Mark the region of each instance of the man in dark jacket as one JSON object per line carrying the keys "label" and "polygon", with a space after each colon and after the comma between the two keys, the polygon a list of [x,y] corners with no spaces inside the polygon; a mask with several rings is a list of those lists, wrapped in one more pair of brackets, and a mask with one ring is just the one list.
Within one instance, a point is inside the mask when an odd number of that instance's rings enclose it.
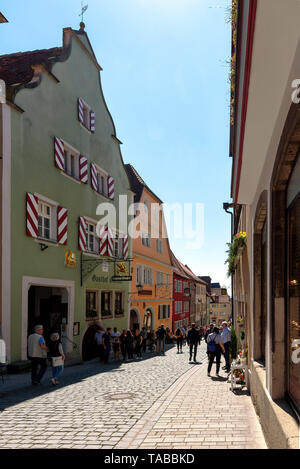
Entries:
{"label": "man in dark jacket", "polygon": [[192,323],[192,328],[188,331],[187,338],[187,343],[190,348],[190,357],[189,361],[191,362],[192,360],[193,348],[194,350],[194,362],[196,362],[197,348],[199,343],[200,346],[200,336],[199,332],[196,328],[196,327],[195,323]]}

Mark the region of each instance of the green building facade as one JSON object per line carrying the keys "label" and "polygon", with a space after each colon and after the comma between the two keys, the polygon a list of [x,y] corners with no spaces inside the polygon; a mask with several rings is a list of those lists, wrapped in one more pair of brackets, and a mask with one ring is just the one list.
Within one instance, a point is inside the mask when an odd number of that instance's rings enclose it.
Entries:
{"label": "green building facade", "polygon": [[[68,359],[89,359],[95,355],[94,333],[96,324],[124,329],[128,327],[129,290],[130,286],[130,241],[127,236],[127,224],[123,224],[121,231],[118,225],[120,200],[123,200],[122,217],[126,215],[132,197],[129,183],[123,162],[114,124],[103,97],[100,79],[101,68],[97,61],[82,23],[80,31],[64,28],[62,47],[0,57],[0,76],[6,83],[6,104],[1,104],[1,142],[3,155],[2,172],[2,266],[1,332],[7,346],[7,353],[10,363],[27,359],[27,338],[35,324],[44,324],[45,336],[57,328],[62,334],[64,348]],[[105,223],[101,224],[97,206],[104,203],[114,206],[117,217],[117,230],[110,230]]]}

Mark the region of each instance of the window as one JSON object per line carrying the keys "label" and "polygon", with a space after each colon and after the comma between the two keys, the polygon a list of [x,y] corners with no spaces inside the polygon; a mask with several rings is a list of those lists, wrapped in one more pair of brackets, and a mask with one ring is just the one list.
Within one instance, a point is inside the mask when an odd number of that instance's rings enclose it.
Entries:
{"label": "window", "polygon": [[178,280],[178,292],[182,292],[182,281],[180,280]]}
{"label": "window", "polygon": [[103,317],[110,316],[112,315],[111,308],[112,292],[108,291],[102,291],[101,294],[101,316]]}
{"label": "window", "polygon": [[137,266],[136,271],[136,280],[138,284],[142,284],[143,278],[143,271],[142,266],[138,265],[140,266]]}
{"label": "window", "polygon": [[189,312],[189,303],[190,302],[186,301],[184,303],[184,312]]}
{"label": "window", "polygon": [[150,247],[150,235],[147,233],[143,233],[142,236],[142,244],[145,246]]}
{"label": "window", "polygon": [[288,342],[289,346],[288,377],[288,392],[293,402],[298,413],[300,413],[300,365],[299,361],[300,333],[300,273],[299,269],[300,261],[300,195],[296,199],[291,205],[288,210],[288,231],[289,237],[288,241],[289,245],[288,274],[289,285],[288,292]]}
{"label": "window", "polygon": [[69,147],[65,144],[64,145],[65,166],[65,170],[64,172],[70,176],[78,180],[80,179],[79,174],[79,153]]}
{"label": "window", "polygon": [[174,281],[174,288],[175,292],[178,292],[178,281],[176,278]]}
{"label": "window", "polygon": [[119,238],[119,237],[116,233],[114,240],[114,257],[118,258],[119,259],[123,257],[123,238]]}
{"label": "window", "polygon": [[107,197],[108,195],[108,178],[107,174],[102,171],[101,169],[97,168],[97,174],[98,188],[98,192],[103,195]]}
{"label": "window", "polygon": [[92,319],[98,317],[97,302],[98,304],[98,292],[96,291],[87,291],[86,294],[86,318],[88,319]]}
{"label": "window", "polygon": [[157,252],[162,254],[162,240],[160,239],[156,239],[156,248]]}
{"label": "window", "polygon": [[170,317],[170,306],[168,305],[159,305],[159,310],[158,319],[165,319]]}
{"label": "window", "polygon": [[147,285],[152,285],[153,281],[152,280],[152,269],[150,268],[144,267],[143,278],[144,282],[143,283]]}
{"label": "window", "polygon": [[163,281],[164,273],[162,272],[157,271],[157,285],[163,285],[164,282]]}
{"label": "window", "polygon": [[123,296],[124,298],[123,292],[115,292],[115,306],[114,308],[115,316],[119,316],[124,314],[123,301]]}
{"label": "window", "polygon": [[170,275],[168,274],[166,274],[166,286],[169,287],[170,283]]}
{"label": "window", "polygon": [[178,301],[178,311],[176,312],[181,313],[182,313],[182,301]]}
{"label": "window", "polygon": [[91,253],[98,254],[99,254],[99,239],[97,235],[96,234],[96,224],[91,223],[87,221],[86,227],[87,225],[87,251]]}
{"label": "window", "polygon": [[51,240],[51,215],[52,207],[46,203],[39,201],[38,208],[38,234],[39,238]]}

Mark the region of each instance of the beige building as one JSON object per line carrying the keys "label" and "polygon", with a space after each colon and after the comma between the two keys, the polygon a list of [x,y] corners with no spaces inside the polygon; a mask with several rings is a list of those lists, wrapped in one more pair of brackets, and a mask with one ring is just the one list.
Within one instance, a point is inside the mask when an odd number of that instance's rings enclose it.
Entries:
{"label": "beige building", "polygon": [[[247,246],[239,249],[232,263],[233,269],[234,320],[241,347],[247,347],[250,372],[250,390],[269,448],[299,448],[300,380],[300,164],[299,156],[300,138],[300,34],[299,24],[300,2],[296,0],[285,2],[281,0],[234,0],[232,47],[232,80],[230,154],[233,158],[231,191],[234,207],[234,233],[247,232]],[[240,331],[243,327],[246,339],[241,340]]]}

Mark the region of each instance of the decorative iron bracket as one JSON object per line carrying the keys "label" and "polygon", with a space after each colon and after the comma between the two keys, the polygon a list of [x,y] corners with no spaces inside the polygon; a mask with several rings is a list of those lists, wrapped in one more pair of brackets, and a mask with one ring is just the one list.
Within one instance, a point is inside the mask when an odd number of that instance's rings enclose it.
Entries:
{"label": "decorative iron bracket", "polygon": [[105,262],[105,263],[109,263],[113,262],[114,264],[114,273],[116,272],[116,268],[115,267],[117,262],[128,262],[129,260],[129,267],[131,264],[131,260],[133,259],[126,259],[126,261],[119,259],[115,258],[111,258],[85,257],[83,252],[81,252],[80,259],[80,274],[81,286],[83,286],[83,283],[97,267]]}

